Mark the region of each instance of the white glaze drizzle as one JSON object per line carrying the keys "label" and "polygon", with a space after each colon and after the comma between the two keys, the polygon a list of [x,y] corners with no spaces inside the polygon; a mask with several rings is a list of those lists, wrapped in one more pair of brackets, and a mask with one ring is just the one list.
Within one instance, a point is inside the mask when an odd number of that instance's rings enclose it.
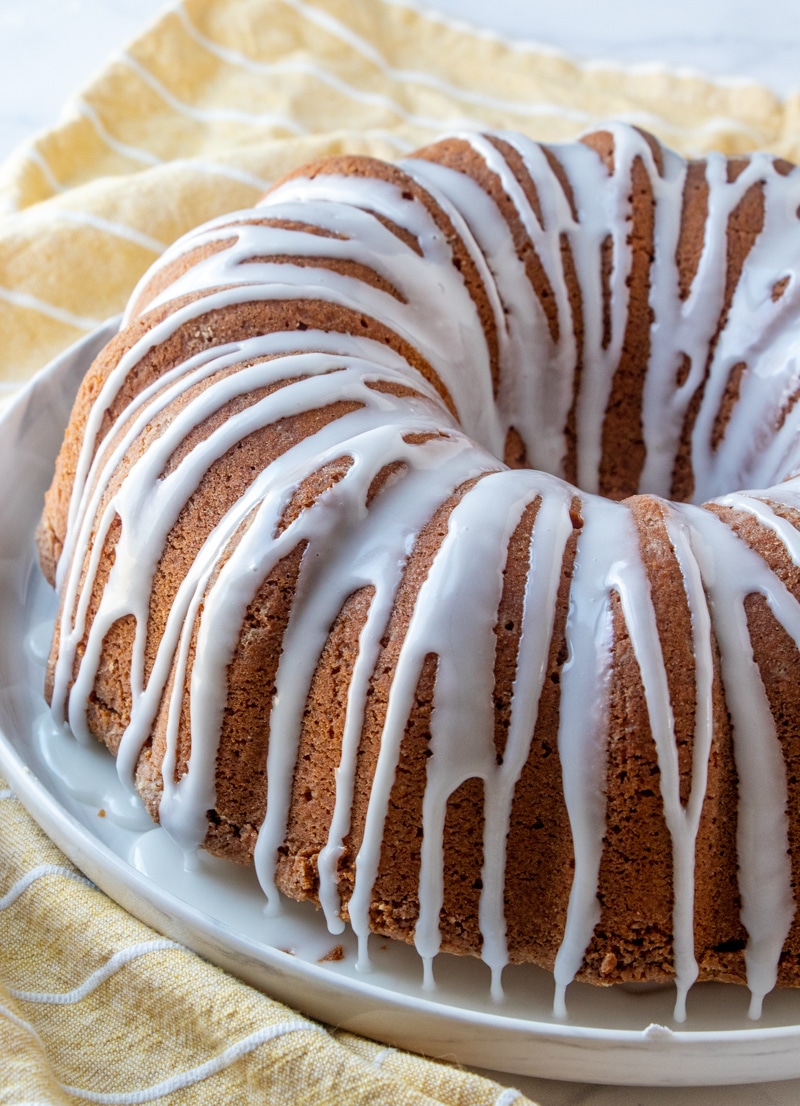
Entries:
{"label": "white glaze drizzle", "polygon": [[613,526],[624,518],[625,507],[588,497],[581,504],[584,524],[578,543],[573,570],[566,628],[567,660],[561,671],[558,746],[562,768],[564,795],[572,833],[575,868],[562,942],[554,966],[556,989],[553,1012],[559,1017],[566,1016],[564,992],[578,971],[601,912],[597,892],[605,822],[604,719],[611,643],[610,574],[614,563],[605,562],[603,541],[606,519]]}
{"label": "white glaze drizzle", "polygon": [[779,956],[794,915],[788,840],[786,772],[769,703],[752,651],[744,603],[748,594],[759,593],[766,597],[773,614],[796,642],[800,641],[800,606],[761,558],[709,511],[684,506],[681,513],[690,520],[693,548],[714,613],[714,627],[720,651],[722,677],[733,726],[735,759],[739,780],[737,840],[742,919],[749,936],[745,953],[752,1017],[759,1017],[763,997],[775,986]]}
{"label": "white glaze drizzle", "polygon": [[[516,784],[528,757],[547,665],[564,550],[573,528],[573,500],[581,515],[566,628],[558,743],[576,870],[555,969],[557,1014],[565,1014],[564,990],[579,971],[601,913],[597,890],[605,827],[606,700],[611,661],[613,596],[617,596],[641,675],[673,854],[675,1017],[684,1019],[686,995],[699,970],[693,949],[694,857],[712,741],[712,614],[733,731],[740,791],[738,851],[752,1014],[775,983],[778,959],[794,914],[787,843],[785,770],[764,686],[750,647],[744,600],[758,592],[795,642],[800,642],[800,606],[756,553],[714,514],[698,507],[663,504],[666,530],[684,581],[696,661],[693,751],[688,802],[682,805],[672,705],[637,525],[628,506],[598,498],[604,414],[625,340],[630,272],[630,174],[642,164],[655,197],[655,256],[650,276],[651,351],[641,413],[646,455],[640,489],[667,496],[689,404],[704,381],[690,444],[696,496],[745,513],[777,537],[792,563],[800,565],[798,531],[769,504],[798,508],[797,480],[761,491],[730,493],[732,486],[775,484],[797,470],[798,297],[796,278],[773,300],[772,287],[798,254],[799,172],[780,173],[767,158],[753,157],[732,182],[721,157],[706,161],[709,216],[695,280],[681,301],[676,258],[686,165],[666,150],[660,173],[647,140],[631,128],[614,125],[612,172],[583,144],[545,149],[521,136],[503,133],[536,185],[541,221],[507,160],[488,135],[458,135],[498,183],[528,237],[553,292],[558,335],[554,336],[499,208],[474,179],[433,161],[411,158],[400,167],[432,200],[429,208],[394,181],[322,173],[287,180],[253,210],[216,220],[167,249],[156,272],[196,247],[229,242],[171,283],[154,304],[190,293],[198,295],[152,328],[121,358],[101,390],[86,427],[59,572],[62,612],[54,704],[79,736],[88,736],[85,714],[108,627],[127,614],[137,621],[131,676],[133,711],[117,757],[121,774],[131,778],[174,664],[176,673],[169,711],[160,820],[187,850],[201,844],[215,800],[215,769],[226,681],[245,611],[268,574],[302,541],[306,546],[276,678],[267,766],[269,802],[254,854],[259,878],[272,905],[307,694],[330,628],[347,598],[363,587],[373,591],[348,692],[332,823],[318,862],[320,900],[331,930],[342,928],[337,865],[345,847],[368,687],[409,555],[432,512],[468,481],[417,597],[393,678],[348,910],[366,967],[371,903],[400,748],[425,657],[437,657],[422,835],[417,946],[430,983],[444,898],[442,834],[449,796],[468,779],[480,779],[485,798],[479,927],[496,997],[508,952],[503,900],[506,845]],[[326,407],[340,399],[360,404],[272,461],[214,527],[178,589],[147,678],[144,655],[150,581],[179,510],[212,463],[248,434],[293,413]],[[429,383],[399,354],[371,338],[314,330],[273,333],[210,349],[177,366],[139,395],[98,445],[100,421],[132,368],[180,327],[238,302],[320,299],[376,320],[422,354],[437,378]],[[492,706],[496,621],[508,544],[528,505],[536,505],[506,748],[498,764]],[[764,226],[748,257],[724,327],[714,339],[724,299],[728,218],[754,184],[764,189]],[[497,332],[501,379],[493,395],[489,347],[451,240],[431,213],[435,201],[479,275]],[[163,468],[189,432],[235,397],[282,381],[280,386],[197,443],[165,477]],[[349,458],[346,474],[287,526],[280,523],[294,490],[326,462]],[[106,534],[117,515],[122,523],[113,568],[89,628],[86,613]],[[184,670],[188,680],[193,739],[187,770],[175,777]],[[582,297],[583,345],[578,348],[560,245],[568,242]],[[511,426],[520,432],[536,469],[508,472],[498,459]],[[116,483],[119,462],[153,421],[169,413],[161,437]],[[575,403],[579,491],[562,481],[567,418]],[[719,406],[733,368],[743,361],[738,403],[712,445]],[[601,250],[612,240],[608,341],[603,345]],[[404,468],[367,507],[367,495],[375,477],[393,462]],[[384,288],[334,270],[349,261],[377,273]],[[203,382],[187,405],[171,413],[175,396]],[[415,394],[392,395],[368,385],[412,385]],[[552,166],[555,158],[570,181],[571,204]],[[198,649],[188,672],[189,642],[196,621]],[[224,376],[219,370],[250,359],[255,363]],[[691,365],[684,381],[676,376],[683,354]],[[463,603],[463,579],[471,581],[471,602]],[[259,225],[266,216],[293,226]]]}
{"label": "white glaze drizzle", "polygon": [[[699,565],[691,550],[691,532],[684,519],[671,510],[665,517],[666,529],[684,580],[692,624],[692,651],[694,656],[696,694],[690,791],[686,804],[681,804],[679,779],[675,779],[669,795],[665,795],[665,805],[670,807],[667,823],[673,836],[674,932],[675,971],[677,991],[675,1018],[680,1022],[685,1021],[688,990],[699,974],[694,952],[694,900],[695,845],[705,798],[713,731],[713,664],[711,619]],[[665,755],[659,747],[659,764]],[[666,753],[676,755],[676,748]]]}

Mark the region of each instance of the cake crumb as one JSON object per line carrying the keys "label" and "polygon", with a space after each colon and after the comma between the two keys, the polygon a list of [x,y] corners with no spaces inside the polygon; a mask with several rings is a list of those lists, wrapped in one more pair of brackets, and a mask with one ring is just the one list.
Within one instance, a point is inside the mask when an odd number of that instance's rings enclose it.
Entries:
{"label": "cake crumb", "polygon": [[338,944],[321,957],[319,958],[318,962],[342,961],[345,957],[344,948],[342,944]]}
{"label": "cake crumb", "polygon": [[607,975],[614,971],[617,965],[617,958],[613,952],[608,951],[604,957],[600,967],[600,976]]}
{"label": "cake crumb", "polygon": [[106,812],[104,808],[100,808],[97,813],[97,816],[101,818],[105,818],[106,816]]}

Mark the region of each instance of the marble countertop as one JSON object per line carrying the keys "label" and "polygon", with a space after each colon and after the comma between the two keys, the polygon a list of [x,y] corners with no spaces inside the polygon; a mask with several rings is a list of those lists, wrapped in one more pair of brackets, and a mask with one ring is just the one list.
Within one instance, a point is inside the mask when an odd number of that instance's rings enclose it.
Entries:
{"label": "marble countertop", "polygon": [[[752,0],[673,0],[669,5],[648,0],[559,0],[559,4],[510,0],[432,0],[426,5],[481,27],[490,19],[494,28],[506,36],[532,39],[584,59],[609,59],[631,65],[661,64],[703,72],[718,78],[755,79],[783,96],[799,87],[800,23],[793,0],[780,0],[760,9],[754,26]],[[114,50],[119,49],[167,6],[163,0],[4,0],[0,8],[0,159],[38,130],[56,123],[63,101],[86,82]]]}

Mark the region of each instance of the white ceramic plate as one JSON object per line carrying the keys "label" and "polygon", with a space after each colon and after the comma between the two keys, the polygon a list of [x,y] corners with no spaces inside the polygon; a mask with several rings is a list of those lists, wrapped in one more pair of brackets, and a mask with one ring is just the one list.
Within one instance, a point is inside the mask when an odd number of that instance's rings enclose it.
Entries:
{"label": "white ceramic plate", "polygon": [[672,988],[637,991],[573,985],[568,992],[569,1020],[561,1023],[551,1016],[552,980],[548,973],[525,966],[506,970],[504,1002],[490,1000],[488,971],[479,961],[443,955],[436,962],[436,990],[423,991],[421,965],[413,949],[372,937],[372,972],[357,975],[351,935],[331,936],[312,905],[287,903],[280,918],[264,917],[263,899],[252,872],[204,855],[192,866],[116,779],[114,761],[99,747],[86,748],[52,726],[40,691],[55,599],[35,566],[33,535],[74,392],[85,368],[116,327],[114,320],[62,356],[40,374],[0,421],[0,621],[4,646],[0,652],[0,768],[25,806],[62,850],[108,894],[137,917],[257,987],[319,1019],[392,1044],[474,1066],[550,1078],[618,1084],[683,1085],[777,1080],[800,1076],[800,992],[784,991],[768,996],[760,1023],[747,1021],[747,992],[731,985],[698,985],[689,996],[689,1019],[680,1028],[672,1022]]}

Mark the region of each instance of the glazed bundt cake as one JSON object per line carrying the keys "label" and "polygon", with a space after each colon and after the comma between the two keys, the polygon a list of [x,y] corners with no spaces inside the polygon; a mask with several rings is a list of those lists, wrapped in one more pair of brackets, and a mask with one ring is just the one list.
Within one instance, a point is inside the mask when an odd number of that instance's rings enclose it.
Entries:
{"label": "glazed bundt cake", "polygon": [[38,532],[43,569],[61,593],[46,695],[78,737],[103,740],[152,813],[181,844],[255,864],[265,892],[318,901],[334,931],[348,918],[365,951],[369,931],[413,941],[428,970],[439,949],[482,955],[498,979],[508,960],[552,968],[559,1011],[568,982],[675,981],[678,1019],[695,978],[747,982],[754,1014],[773,985],[800,983],[800,926],[794,909],[800,869],[800,355],[800,170],[765,155],[687,162],[641,131],[615,124],[574,144],[546,146],[512,133],[450,135],[395,165],[363,157],[337,157],[301,169],[274,187],[256,208],[211,222],[172,246],[136,289],[121,330],[84,377]]}

